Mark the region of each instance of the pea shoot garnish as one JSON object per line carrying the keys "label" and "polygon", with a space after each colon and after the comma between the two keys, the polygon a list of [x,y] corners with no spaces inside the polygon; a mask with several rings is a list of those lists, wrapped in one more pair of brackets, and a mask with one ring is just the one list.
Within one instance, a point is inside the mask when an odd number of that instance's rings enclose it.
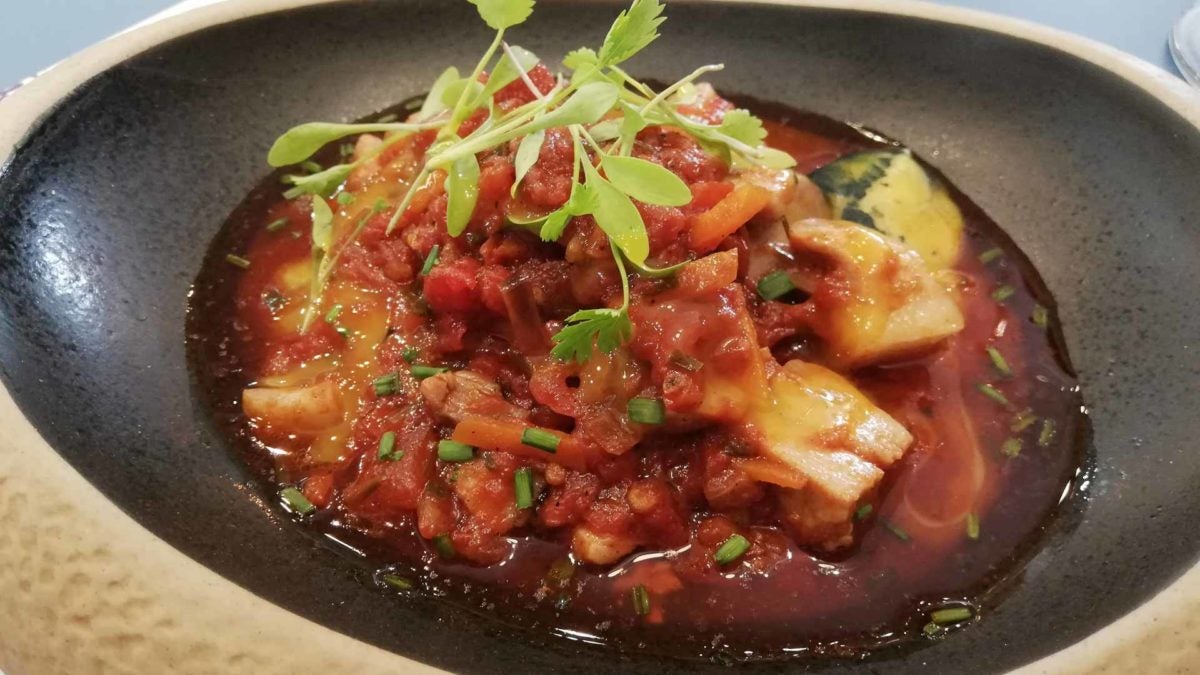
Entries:
{"label": "pea shoot garnish", "polygon": [[[398,203],[385,206],[392,211],[385,232],[390,234],[437,172],[445,172],[446,230],[454,238],[466,232],[478,202],[480,171],[477,155],[517,141],[514,193],[538,159],[549,128],[566,128],[573,149],[571,189],[565,205],[530,224],[546,242],[559,240],[572,218],[589,215],[608,238],[623,281],[623,301],[620,307],[581,310],[570,316],[554,339],[553,355],[562,360],[586,361],[593,349],[608,353],[631,337],[626,262],[640,275],[671,275],[678,267],[656,269],[647,265],[649,242],[644,222],[635,203],[680,207],[693,199],[688,186],[671,171],[655,163],[631,156],[636,135],[650,125],[666,125],[679,129],[732,162],[780,169],[795,164],[789,155],[766,146],[763,122],[744,109],[729,110],[718,125],[689,118],[677,109],[696,79],[723,66],[706,65],[658,92],[627,74],[622,65],[654,41],[665,18],[660,0],[636,0],[615,19],[599,49],[578,48],[562,60],[570,76],[561,75],[545,91],[534,84],[529,72],[541,61],[535,54],[505,40],[506,33],[529,18],[534,0],[471,0],[483,21],[497,33],[469,74],[448,67],[435,81],[420,108],[404,123],[385,118],[366,124],[307,123],[287,131],[272,146],[267,159],[275,167],[302,165],[326,144],[367,133],[387,134],[382,144],[359,156],[343,142],[340,163],[302,175],[287,175],[287,198],[312,195],[314,277],[309,304],[316,305],[337,259],[331,252],[331,215],[324,199],[336,193],[352,172],[401,139],[419,131],[436,130],[436,137]],[[496,107],[492,96],[517,79],[523,81],[535,99],[507,111]],[[485,120],[466,136],[459,133],[462,124],[477,110],[485,110]],[[359,227],[341,241],[339,251],[355,241]],[[426,275],[436,262],[434,254],[421,269]],[[301,328],[306,331],[311,321],[309,311]]]}

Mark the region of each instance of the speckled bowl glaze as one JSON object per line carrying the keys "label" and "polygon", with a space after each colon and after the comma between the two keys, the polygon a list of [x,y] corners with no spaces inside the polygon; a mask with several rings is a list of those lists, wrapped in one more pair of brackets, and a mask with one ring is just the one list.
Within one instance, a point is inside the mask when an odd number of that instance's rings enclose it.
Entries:
{"label": "speckled bowl glaze", "polygon": [[[264,152],[278,131],[303,120],[358,118],[420,91],[446,63],[463,63],[486,36],[466,3],[426,0],[381,3],[232,0],[104,42],[44,74],[0,102],[0,609],[0,668],[11,674],[125,672],[250,673],[337,672],[707,672],[715,663],[669,661],[522,633],[519,617],[487,616],[432,599],[397,600],[364,584],[365,567],[287,521],[212,427],[191,389],[182,335],[187,294],[209,241],[231,209],[265,172]],[[719,58],[728,68],[713,79],[717,87],[814,110],[879,129],[922,153],[997,220],[1032,258],[1059,301],[1066,337],[1095,425],[1087,498],[1068,502],[1002,603],[979,624],[923,648],[880,655],[866,662],[747,663],[747,671],[994,672],[1158,672],[1200,669],[1200,573],[1197,569],[1200,463],[1193,438],[1200,393],[1200,229],[1200,102],[1179,82],[1148,65],[1091,42],[1021,22],[918,3],[879,0],[835,5],[814,2],[672,2],[664,35],[635,65],[639,74],[667,79]],[[600,39],[616,3],[543,0],[521,39],[545,56]]]}

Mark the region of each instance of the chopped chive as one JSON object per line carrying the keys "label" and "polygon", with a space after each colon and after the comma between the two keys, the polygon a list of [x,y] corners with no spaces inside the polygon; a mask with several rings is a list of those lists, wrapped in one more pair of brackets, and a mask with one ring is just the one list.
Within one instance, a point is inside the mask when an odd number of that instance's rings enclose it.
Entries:
{"label": "chopped chive", "polygon": [[527,509],[532,507],[533,503],[533,488],[532,473],[530,467],[523,467],[514,472],[514,483],[516,507],[519,509]]}
{"label": "chopped chive", "polygon": [[882,523],[885,528],[900,540],[906,542],[911,541],[911,536],[904,530],[901,527],[887,519],[880,519],[879,523]]}
{"label": "chopped chive", "polygon": [[922,631],[926,636],[931,637],[935,636],[943,630],[940,626],[932,622],[928,622],[922,629]]}
{"label": "chopped chive", "polygon": [[1048,447],[1053,440],[1056,434],[1056,425],[1053,419],[1045,419],[1042,424],[1037,441],[1038,447]]}
{"label": "chopped chive", "polygon": [[440,245],[435,244],[431,249],[424,262],[420,272],[420,276],[427,276],[438,261],[440,252]]}
{"label": "chopped chive", "polygon": [[756,286],[758,294],[765,300],[772,301],[780,298],[797,289],[785,270],[777,270],[766,275],[759,280]]}
{"label": "chopped chive", "polygon": [[648,592],[644,585],[639,584],[631,590],[631,595],[634,612],[639,616],[647,616],[650,612],[650,600]]}
{"label": "chopped chive", "polygon": [[930,619],[932,623],[940,626],[960,622],[971,618],[973,614],[970,608],[964,607],[954,607],[935,610],[930,613]]}
{"label": "chopped chive", "polygon": [[339,145],[339,157],[345,158],[351,156],[354,152],[355,147],[354,144],[346,142]]}
{"label": "chopped chive", "polygon": [[348,339],[351,335],[351,331],[347,328],[343,326],[335,326],[334,329],[336,333],[344,339]]}
{"label": "chopped chive", "polygon": [[972,540],[978,540],[980,532],[980,524],[977,516],[972,512],[967,514],[966,519],[966,533],[968,538]]}
{"label": "chopped chive", "polygon": [[1000,448],[1001,453],[1010,458],[1018,456],[1022,450],[1023,444],[1020,438],[1010,437],[1003,442]]}
{"label": "chopped chive", "polygon": [[343,306],[339,303],[332,306],[324,316],[324,320],[326,323],[333,324],[337,322],[343,310]]}
{"label": "chopped chive", "polygon": [[703,363],[694,357],[683,353],[679,351],[674,351],[670,357],[670,362],[682,370],[690,372],[697,372],[703,368]]}
{"label": "chopped chive", "polygon": [[1006,407],[1011,405],[1010,401],[998,390],[990,384],[982,383],[976,386],[981,394],[998,403]]}
{"label": "chopped chive", "polygon": [[991,295],[992,299],[998,302],[1003,302],[1012,296],[1015,292],[1015,289],[1011,286],[1005,285],[997,288]]}
{"label": "chopped chive", "polygon": [[465,462],[471,460],[474,456],[474,448],[472,446],[451,440],[441,440],[438,444],[438,458],[443,461],[448,462]]}
{"label": "chopped chive", "polygon": [[629,400],[627,404],[627,413],[630,420],[637,423],[652,425],[662,424],[665,420],[665,406],[661,400],[653,398],[636,397]]}
{"label": "chopped chive", "polygon": [[386,200],[382,198],[378,198],[372,208],[372,212],[378,214],[389,208],[389,204]]}
{"label": "chopped chive", "polygon": [[303,494],[300,490],[294,487],[287,487],[280,491],[280,496],[289,510],[300,515],[306,515],[314,511],[316,508]]}
{"label": "chopped chive", "polygon": [[1031,409],[1027,409],[1017,414],[1010,425],[1010,430],[1015,433],[1021,432],[1028,428],[1038,420],[1037,416],[1033,415]]}
{"label": "chopped chive", "polygon": [[414,347],[406,347],[401,354],[404,360],[409,363],[412,363],[419,357],[420,353],[418,349]]}
{"label": "chopped chive", "polygon": [[713,555],[714,559],[719,566],[725,566],[739,559],[750,547],[750,543],[746,538],[739,534],[734,534],[721,544]]}
{"label": "chopped chive", "polygon": [[374,389],[377,396],[389,396],[395,394],[399,388],[399,379],[397,374],[392,373],[376,378],[373,382]]}
{"label": "chopped chive", "polygon": [[868,503],[860,506],[854,513],[854,519],[858,521],[864,520],[866,518],[873,512],[873,506]]}
{"label": "chopped chive", "polygon": [[338,194],[336,198],[337,203],[344,206],[351,205],[356,201],[356,197],[351,193],[343,191]]}
{"label": "chopped chive", "polygon": [[419,380],[423,380],[438,374],[451,370],[446,367],[442,367],[419,364],[415,364],[409,369],[412,376]]}
{"label": "chopped chive", "polygon": [[225,256],[226,262],[242,269],[247,269],[251,266],[251,262],[247,258],[231,253]]}
{"label": "chopped chive", "polygon": [[383,582],[389,586],[397,590],[409,590],[413,588],[412,582],[402,577],[392,574],[386,574],[382,576]]}
{"label": "chopped chive", "polygon": [[388,431],[381,435],[378,446],[378,459],[392,459],[395,448],[395,433],[392,431]]}
{"label": "chopped chive", "polygon": [[310,174],[315,174],[323,171],[323,167],[315,161],[309,160],[303,162],[298,166]]}
{"label": "chopped chive", "polygon": [[455,557],[456,553],[453,543],[448,534],[439,534],[432,539],[433,543],[440,556],[444,558],[451,559]]}
{"label": "chopped chive", "polygon": [[1012,371],[1007,361],[999,350],[992,346],[987,346],[986,351],[995,369],[1003,376],[1008,377],[1012,375]]}
{"label": "chopped chive", "polygon": [[986,265],[1003,256],[1003,252],[1000,248],[996,247],[983,252],[978,256],[978,260],[983,264]]}
{"label": "chopped chive", "polygon": [[548,431],[541,429],[532,427],[528,427],[522,432],[521,441],[524,445],[533,447],[554,454],[557,450],[560,440],[558,436]]}
{"label": "chopped chive", "polygon": [[377,123],[382,124],[390,123],[395,121],[398,119],[398,115],[395,113],[389,113],[379,117],[376,121]]}
{"label": "chopped chive", "polygon": [[285,227],[290,223],[287,217],[283,218],[280,218],[269,223],[265,227],[266,231],[271,232],[276,232]]}
{"label": "chopped chive", "polygon": [[1048,312],[1047,308],[1037,303],[1034,308],[1032,314],[1031,319],[1034,324],[1044,329],[1048,324]]}

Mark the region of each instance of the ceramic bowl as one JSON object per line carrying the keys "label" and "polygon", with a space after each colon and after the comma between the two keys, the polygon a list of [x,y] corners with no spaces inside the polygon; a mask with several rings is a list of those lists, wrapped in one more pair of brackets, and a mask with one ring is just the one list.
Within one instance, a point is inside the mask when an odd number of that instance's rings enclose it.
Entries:
{"label": "ceramic bowl", "polygon": [[[277,0],[232,0],[109,40],[55,67],[0,102],[0,635],[0,665],[9,675],[100,672],[377,673],[436,668],[464,672],[716,672],[718,664],[664,660],[645,651],[619,652],[522,631],[520,616],[490,616],[431,598],[400,600],[366,584],[367,567],[289,522],[214,428],[193,390],[183,344],[186,298],[208,244],[232,208],[266,172],[262,157],[278,132],[300,121],[357,119],[421,91],[447,63],[465,64],[488,39],[467,3],[430,0],[283,3]],[[672,2],[663,35],[634,65],[642,76],[673,80],[698,64],[722,59],[728,68],[711,79],[718,88],[805,108],[879,129],[928,158],[1001,224],[1037,265],[1059,303],[1066,339],[1095,428],[1084,497],[1066,504],[1002,602],[978,624],[939,641],[854,663],[835,661],[744,664],[747,671],[993,672],[1006,670],[1139,672],[1199,667],[1200,572],[1193,569],[1200,547],[1200,457],[1194,439],[1200,400],[1200,102],[1175,78],[1109,48],[1034,25],[972,12],[892,0],[840,4],[813,2]],[[599,41],[618,4],[543,0],[520,40],[545,56]]]}

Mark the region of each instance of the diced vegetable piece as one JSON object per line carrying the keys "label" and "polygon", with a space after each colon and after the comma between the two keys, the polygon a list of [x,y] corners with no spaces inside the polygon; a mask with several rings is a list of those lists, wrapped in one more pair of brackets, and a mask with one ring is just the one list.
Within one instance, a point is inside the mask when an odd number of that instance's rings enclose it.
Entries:
{"label": "diced vegetable piece", "polygon": [[314,384],[302,386],[271,388],[267,387],[248,388],[243,391],[242,407],[247,416],[262,424],[295,432],[308,433],[319,431],[339,423],[343,417],[342,399],[334,381],[327,380]]}
{"label": "diced vegetable piece", "polygon": [[676,287],[679,292],[694,296],[704,296],[736,282],[738,270],[738,253],[736,248],[708,255],[685,266],[676,275]]}
{"label": "diced vegetable piece", "polygon": [[[964,328],[964,318],[952,295],[936,281],[918,255],[899,242],[893,241],[868,228],[848,222],[809,220],[789,225],[789,239],[803,266],[833,269],[822,278],[814,294],[819,319],[813,323],[818,333],[829,345],[832,357],[840,366],[853,367],[906,356],[931,347]],[[820,292],[826,286],[832,288],[849,288],[851,293]]]}
{"label": "diced vegetable piece", "polygon": [[[453,440],[480,448],[503,452],[559,464],[577,470],[586,470],[587,466],[586,458],[582,449],[570,436],[554,430],[530,427],[522,421],[479,417],[468,417],[459,422],[452,435]],[[559,440],[555,452],[551,453],[529,445],[524,440],[525,433],[530,428]]]}
{"label": "diced vegetable piece", "polygon": [[852,221],[876,230],[911,247],[935,270],[950,267],[958,257],[963,227],[962,214],[943,185],[929,176],[908,150],[874,150],[848,155],[813,172],[811,178],[824,191],[832,206],[834,218]]}
{"label": "diced vegetable piece", "polygon": [[900,459],[912,442],[912,436],[905,428],[876,406],[843,377],[821,366],[794,360],[789,362],[771,379],[771,393],[752,412],[748,420],[748,437],[757,443],[760,454],[789,468],[807,481],[797,489],[780,490],[780,501],[786,521],[800,542],[831,550],[851,543],[853,513],[862,496],[882,479],[884,469]]}
{"label": "diced vegetable piece", "polygon": [[767,190],[754,184],[743,183],[736,186],[733,191],[710,209],[693,217],[690,230],[691,249],[699,253],[706,253],[713,250],[728,236],[743,226],[769,203],[772,194]]}

